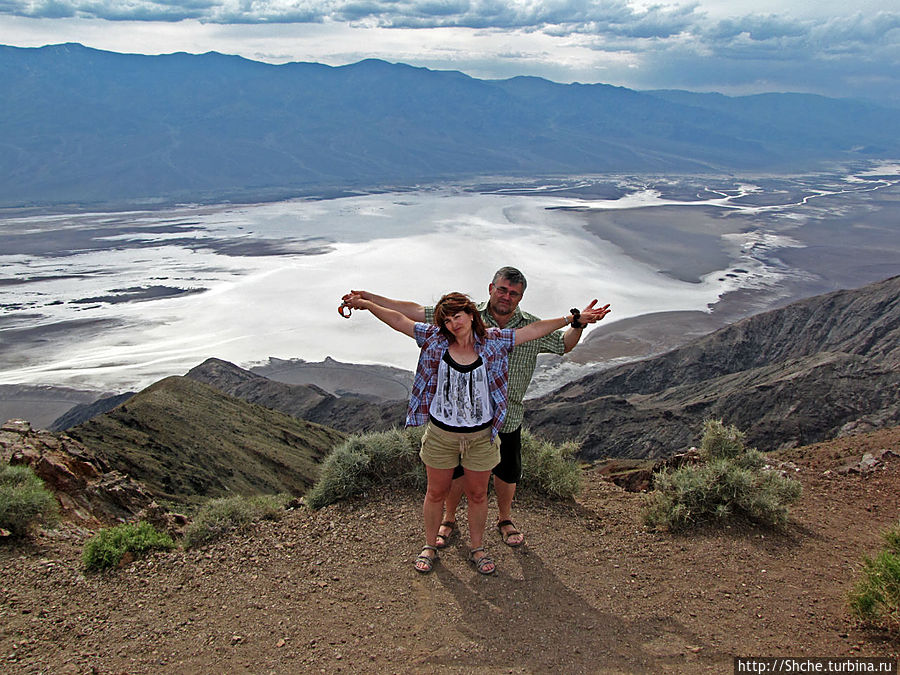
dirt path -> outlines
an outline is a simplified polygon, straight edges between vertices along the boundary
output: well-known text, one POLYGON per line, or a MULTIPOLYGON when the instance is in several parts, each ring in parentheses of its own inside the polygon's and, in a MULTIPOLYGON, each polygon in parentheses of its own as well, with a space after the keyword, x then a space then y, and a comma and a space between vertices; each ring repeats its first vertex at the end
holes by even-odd
MULTIPOLYGON (((463 542, 449 547, 430 576, 416 575, 411 562, 420 539, 420 496, 412 493, 377 494, 317 511, 295 510, 276 523, 262 523, 253 534, 194 551, 161 553, 106 574, 83 575, 78 558, 86 533, 67 530, 44 534, 27 546, 0 548, 0 671, 30 673, 291 673, 306 672, 453 673, 620 673, 732 673, 733 656, 898 656, 900 640, 856 625, 845 606, 862 554, 880 548, 879 533, 900 517, 900 459, 869 476, 822 474, 842 455, 861 454, 865 445, 859 440, 846 447, 794 451, 790 458, 799 465, 805 495, 794 510, 795 522, 781 535, 739 524, 683 537, 645 531, 640 522, 640 495, 627 493, 589 473, 585 491, 575 503, 546 503, 525 497, 518 503, 517 522, 527 534, 528 545, 519 550, 504 547, 494 529, 486 541, 500 568, 494 577, 480 577, 466 560, 463 542)), ((900 429, 865 438, 870 447, 892 447, 900 455, 900 429)))

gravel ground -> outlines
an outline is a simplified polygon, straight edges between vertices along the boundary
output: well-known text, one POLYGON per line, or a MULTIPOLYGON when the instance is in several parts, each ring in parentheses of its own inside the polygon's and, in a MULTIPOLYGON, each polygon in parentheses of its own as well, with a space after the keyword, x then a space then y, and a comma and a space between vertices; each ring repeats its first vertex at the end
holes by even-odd
POLYGON ((421 495, 410 492, 383 492, 314 512, 296 509, 279 521, 262 523, 251 533, 198 550, 161 552, 102 574, 84 574, 78 558, 88 532, 68 527, 41 533, 27 544, 0 546, 0 671, 19 673, 295 673, 302 672, 455 673, 656 673, 733 672, 733 656, 894 656, 900 652, 900 639, 857 624, 845 604, 862 556, 880 549, 879 533, 900 517, 900 458, 866 476, 825 473, 870 449, 891 449, 900 455, 900 427, 787 452, 805 489, 787 530, 778 534, 741 523, 680 536, 646 531, 640 520, 641 495, 624 492, 589 470, 583 495, 571 502, 547 502, 524 495, 517 502, 516 521, 529 540, 524 548, 507 548, 493 529, 486 542, 499 567, 496 575, 482 578, 467 561, 464 541, 445 549, 432 575, 418 575, 411 564, 420 544, 421 495))

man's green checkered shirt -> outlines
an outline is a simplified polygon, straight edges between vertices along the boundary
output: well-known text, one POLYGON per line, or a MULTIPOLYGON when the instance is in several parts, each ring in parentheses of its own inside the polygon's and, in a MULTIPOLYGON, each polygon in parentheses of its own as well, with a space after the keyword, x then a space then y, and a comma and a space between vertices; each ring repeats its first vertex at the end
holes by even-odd
MULTIPOLYGON (((562 355, 565 351, 563 332, 560 330, 538 339, 516 345, 509 356, 508 408, 506 417, 500 431, 506 433, 514 431, 523 423, 524 407, 523 399, 532 377, 535 368, 538 354, 547 353, 562 355)), ((539 320, 539 318, 517 308, 511 319, 504 328, 514 329, 519 328, 539 320)), ((486 301, 477 306, 487 327, 500 327, 488 311, 486 301)), ((425 306, 425 322, 434 323, 434 306, 425 306)))

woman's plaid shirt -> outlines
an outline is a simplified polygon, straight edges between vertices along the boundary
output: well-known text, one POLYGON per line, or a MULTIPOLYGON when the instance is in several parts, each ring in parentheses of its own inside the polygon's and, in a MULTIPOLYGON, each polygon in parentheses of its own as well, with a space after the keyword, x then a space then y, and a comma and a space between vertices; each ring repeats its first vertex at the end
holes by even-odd
MULTIPOLYGON (((532 378, 539 353, 551 353, 559 355, 565 354, 564 331, 555 331, 544 337, 517 345, 510 355, 507 394, 507 410, 505 420, 500 431, 506 433, 514 431, 522 425, 524 416, 524 396, 532 378)), ((539 320, 539 318, 517 307, 512 317, 504 328, 517 329, 539 320)), ((497 323, 488 310, 487 302, 482 302, 478 307, 486 327, 497 327, 497 323)), ((427 322, 433 322, 434 314, 434 306, 425 306, 425 318, 427 322)))
MULTIPOLYGON (((437 387, 437 371, 441 360, 449 347, 449 342, 440 332, 438 327, 433 324, 417 322, 415 326, 415 339, 421 349, 407 413, 406 426, 421 426, 427 423, 429 416, 429 409, 437 387)), ((492 439, 497 435, 503 423, 507 409, 508 357, 515 344, 515 331, 510 329, 488 328, 484 340, 475 335, 475 350, 481 357, 485 365, 493 407, 492 439)))

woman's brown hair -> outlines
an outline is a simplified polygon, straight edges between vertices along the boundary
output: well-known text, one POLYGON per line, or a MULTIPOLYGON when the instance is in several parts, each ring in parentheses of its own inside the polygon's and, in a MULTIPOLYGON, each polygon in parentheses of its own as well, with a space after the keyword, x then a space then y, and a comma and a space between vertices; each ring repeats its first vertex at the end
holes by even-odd
POLYGON ((467 295, 457 292, 452 292, 444 295, 434 307, 434 322, 439 328, 442 335, 452 342, 456 339, 446 327, 444 321, 462 310, 472 316, 472 326, 474 333, 483 340, 487 332, 481 316, 474 302, 467 295))

